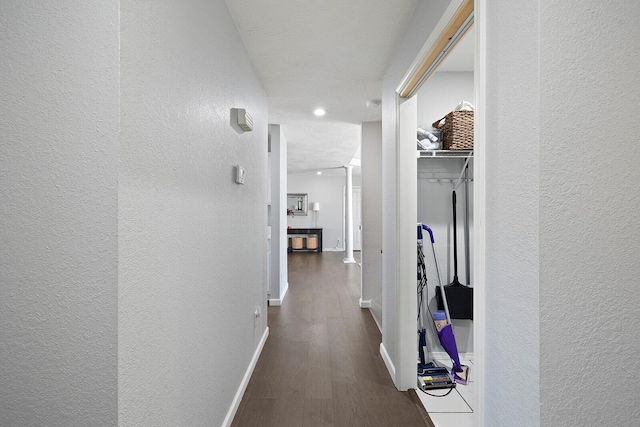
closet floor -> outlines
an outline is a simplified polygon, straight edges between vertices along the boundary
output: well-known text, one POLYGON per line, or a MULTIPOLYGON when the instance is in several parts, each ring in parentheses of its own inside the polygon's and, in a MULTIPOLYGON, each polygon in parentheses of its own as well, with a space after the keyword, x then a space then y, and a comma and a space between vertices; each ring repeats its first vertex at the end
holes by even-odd
POLYGON ((281 307, 268 307, 268 322, 270 333, 233 422, 232 426, 282 426, 360 426, 375 427, 432 425, 418 399, 413 400, 410 393, 397 391, 379 353, 381 334, 369 310, 359 308, 360 286, 360 265, 343 263, 344 252, 324 252, 320 253, 293 253, 288 255, 289 289, 281 307))
MULTIPOLYGON (((417 390, 417 394, 424 407, 427 411, 435 427, 473 427, 473 411, 472 407, 475 384, 473 379, 474 371, 473 361, 460 360, 462 364, 469 366, 470 370, 470 380, 466 386, 462 385, 457 385, 449 394, 447 390, 432 390, 427 393, 417 390)), ((442 360, 436 359, 435 362, 440 366, 447 366, 450 370, 451 366, 451 360, 442 360)))

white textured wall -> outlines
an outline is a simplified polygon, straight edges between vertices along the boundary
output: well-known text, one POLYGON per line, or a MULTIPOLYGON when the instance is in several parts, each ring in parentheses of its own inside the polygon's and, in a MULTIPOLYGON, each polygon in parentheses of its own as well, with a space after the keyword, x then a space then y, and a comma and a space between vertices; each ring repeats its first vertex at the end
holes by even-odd
POLYGON ((269 129, 269 134, 271 149, 271 199, 270 218, 272 230, 271 249, 271 277, 269 298, 271 302, 279 305, 285 297, 288 286, 287 253, 287 230, 286 202, 287 186, 287 142, 283 130, 280 125, 270 124, 269 129))
POLYGON ((119 423, 124 426, 204 426, 221 425, 266 325, 265 315, 254 329, 253 311, 257 305, 266 313, 266 239, 267 100, 224 2, 194 0, 165 2, 121 1, 121 117, 119 214, 118 353, 119 423), (231 125, 230 109, 244 107, 254 117, 254 132, 243 133, 231 125), (246 169, 246 185, 235 184, 233 166, 239 164, 246 169))
POLYGON ((361 257, 362 267, 362 280, 361 299, 371 302, 371 311, 378 324, 382 325, 382 248, 382 172, 381 167, 382 151, 382 122, 364 122, 362 126, 361 158, 362 168, 362 249, 361 257))
POLYGON ((0 218, 0 426, 110 426, 116 425, 117 247, 118 51, 118 3, 103 1, 75 2, 28 2, 6 1, 0 3, 0 191, 2 202, 0 218))
MULTIPOLYGON (((346 182, 346 170, 343 176, 325 174, 321 175, 293 174, 288 175, 288 193, 308 193, 309 208, 307 216, 287 216, 287 224, 295 228, 305 228, 315 226, 315 214, 310 210, 312 202, 320 202, 320 208, 317 226, 323 228, 323 248, 327 250, 344 250, 343 231, 343 207, 344 203, 343 193, 346 182)), ((361 181, 359 177, 353 176, 353 186, 359 186, 361 181)))
POLYGON ((396 207, 396 148, 396 89, 435 26, 451 1, 434 2, 423 0, 417 6, 412 19, 408 26, 405 35, 392 58, 383 78, 382 109, 382 210, 383 225, 382 240, 383 247, 382 270, 383 316, 383 343, 393 363, 395 363, 396 329, 395 321, 396 293, 396 207))
POLYGON ((640 10, 636 1, 624 0, 608 3, 593 0, 556 2, 543 0, 541 4, 540 75, 540 363, 541 425, 597 425, 636 426, 640 417, 638 402, 640 391, 638 354, 640 350, 640 288, 637 281, 640 273, 640 192, 637 185, 640 180, 639 123, 636 116, 640 91, 637 75, 640 68, 640 34, 637 24, 640 20, 640 10), (608 370, 616 371, 617 375, 592 375, 608 370))
MULTIPOLYGON (((538 5, 534 2, 520 2, 500 1, 487 3, 487 38, 486 57, 487 69, 485 125, 486 129, 486 244, 485 257, 486 341, 485 348, 486 376, 480 386, 484 388, 486 426, 539 426, 539 393, 540 375, 539 350, 539 145, 542 133, 552 141, 556 137, 539 130, 539 113, 542 108, 538 101, 537 36, 538 5)), ((569 363, 555 367, 567 372, 572 371, 569 363)), ((562 315, 554 320, 561 326, 562 315)), ((559 422, 552 425, 577 425, 559 422)))

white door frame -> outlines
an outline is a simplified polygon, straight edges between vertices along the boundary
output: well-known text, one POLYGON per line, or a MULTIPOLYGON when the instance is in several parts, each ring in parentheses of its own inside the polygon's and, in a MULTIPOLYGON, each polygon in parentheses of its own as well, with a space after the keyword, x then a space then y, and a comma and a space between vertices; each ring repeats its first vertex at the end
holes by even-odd
POLYGON ((356 202, 356 197, 352 197, 353 211, 353 232, 354 236, 353 243, 353 251, 362 251, 362 186, 352 186, 352 192, 354 195, 357 191, 359 195, 358 200, 359 202, 358 217, 356 217, 356 208, 355 210, 356 202))
POLYGON ((474 23, 476 39, 474 73, 474 85, 476 108, 474 116, 474 195, 473 199, 474 219, 474 246, 473 257, 474 297, 474 365, 476 383, 474 393, 474 427, 484 427, 485 404, 486 342, 486 274, 485 270, 486 256, 486 145, 486 81, 487 77, 486 46, 487 23, 486 14, 486 0, 475 0, 474 11, 474 23))
POLYGON ((395 385, 399 390, 404 391, 417 386, 416 367, 417 342, 416 337, 417 301, 416 288, 416 234, 417 212, 417 160, 414 140, 417 126, 417 96, 406 99, 397 98, 398 119, 397 123, 396 168, 396 252, 395 256, 396 270, 396 297, 395 324, 396 342, 395 385))
MULTIPOLYGON (((486 151, 485 122, 486 100, 486 0, 474 0, 474 25, 473 30, 476 34, 474 85, 476 108, 474 130, 474 246, 473 256, 474 308, 474 371, 473 375, 475 384, 474 397, 474 427, 484 427, 485 403, 484 381, 486 365, 485 359, 486 331, 485 309, 486 303, 485 289, 486 203, 486 151)), ((416 194, 406 190, 413 176, 411 168, 407 169, 399 166, 408 166, 411 161, 416 164, 415 151, 408 154, 399 141, 396 146, 397 218, 396 230, 397 248, 396 265, 397 269, 395 318, 396 324, 396 371, 395 384, 400 389, 404 389, 409 382, 413 381, 411 388, 415 388, 415 316, 406 315, 416 309, 409 291, 405 292, 401 284, 410 277, 415 278, 415 261, 410 265, 403 265, 403 258, 415 260, 415 215, 401 215, 402 209, 409 210, 415 203, 416 194), (411 380, 407 370, 412 370, 411 380)), ((416 70, 417 66, 428 52, 455 12, 462 5, 464 0, 454 0, 403 79, 398 86, 398 92, 407 85, 408 76, 416 70)), ((397 123, 396 135, 400 138, 402 123, 397 123)), ((415 294, 415 290, 412 286, 410 290, 415 294)))
MULTIPOLYGON (((347 250, 346 249, 346 239, 345 241, 346 235, 346 186, 343 186, 342 191, 343 189, 342 202, 342 235, 343 249, 347 250)), ((362 230, 357 230, 354 228, 352 223, 352 228, 354 235, 356 232, 360 234, 360 248, 357 250, 361 250, 362 240, 362 230)), ((361 186, 352 186, 352 193, 356 188, 361 190, 361 186)), ((355 245, 353 248, 355 251, 355 245)))

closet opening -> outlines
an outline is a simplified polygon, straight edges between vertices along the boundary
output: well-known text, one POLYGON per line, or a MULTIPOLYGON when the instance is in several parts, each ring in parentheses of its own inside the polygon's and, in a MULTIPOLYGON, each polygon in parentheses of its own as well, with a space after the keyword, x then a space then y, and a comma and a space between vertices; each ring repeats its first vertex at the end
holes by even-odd
MULTIPOLYGON (((479 62, 478 15, 474 10, 474 1, 454 0, 397 88, 397 230, 397 300, 396 307, 397 347, 396 384, 400 389, 415 388, 426 410, 433 417, 436 413, 442 427, 460 425, 452 418, 448 423, 445 411, 465 415, 464 425, 481 425, 483 397, 482 385, 484 336, 482 283, 484 259, 480 249, 484 246, 482 222, 478 222, 484 210, 482 184, 483 168, 482 138, 481 116, 474 113, 483 100, 477 72, 479 62), (423 328, 426 344, 425 361, 452 368, 451 352, 445 350, 433 320, 436 311, 448 307, 437 300, 438 286, 452 284, 456 279, 461 283, 464 296, 446 294, 450 318, 460 363, 469 367, 469 376, 454 388, 437 388, 424 393, 418 384, 417 363, 420 345, 418 339, 423 328), (443 142, 439 121, 444 117, 450 121, 471 114, 471 140, 458 145, 434 146, 433 142, 443 142), (416 259, 416 246, 422 243, 422 254, 427 283, 416 283, 416 269, 420 267, 420 254, 416 259), (416 224, 426 224, 433 232, 434 240, 433 247, 428 233, 418 242, 416 224), (472 307, 460 308, 461 301, 469 298, 471 292, 472 307), (439 139, 421 138, 420 132, 439 139), (448 114, 454 111, 472 111, 472 113, 448 114)), ((462 119, 463 125, 468 127, 468 119, 462 119)))

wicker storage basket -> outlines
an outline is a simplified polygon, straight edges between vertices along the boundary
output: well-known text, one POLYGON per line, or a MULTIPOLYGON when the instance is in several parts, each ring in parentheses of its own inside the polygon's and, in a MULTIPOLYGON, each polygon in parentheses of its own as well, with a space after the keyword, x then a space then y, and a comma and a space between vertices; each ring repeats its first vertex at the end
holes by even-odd
POLYGON ((315 236, 309 236, 307 239, 307 246, 306 244, 307 249, 313 250, 318 248, 318 238, 315 236))
POLYGON ((297 237, 292 237, 292 248, 295 249, 302 249, 303 247, 303 237, 301 237, 295 236, 297 237))
POLYGON ((435 122, 432 126, 443 131, 443 149, 448 150, 472 150, 474 138, 474 111, 461 110, 459 111, 453 111, 449 113, 442 119, 435 122))

